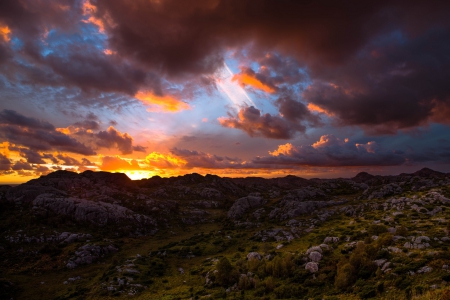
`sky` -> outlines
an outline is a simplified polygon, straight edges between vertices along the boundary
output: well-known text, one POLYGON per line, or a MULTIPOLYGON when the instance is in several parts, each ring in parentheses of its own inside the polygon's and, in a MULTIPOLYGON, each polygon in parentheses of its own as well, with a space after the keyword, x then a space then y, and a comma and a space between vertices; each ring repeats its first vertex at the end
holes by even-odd
POLYGON ((450 173, 450 1, 381 0, 377 1, 203 0, 4 0, 0 3, 0 184, 18 184, 57 170, 125 172, 132 179, 175 176, 191 173, 236 177, 282 177, 290 174, 307 178, 351 177, 362 171, 374 174, 396 174, 416 171, 424 167, 450 173))

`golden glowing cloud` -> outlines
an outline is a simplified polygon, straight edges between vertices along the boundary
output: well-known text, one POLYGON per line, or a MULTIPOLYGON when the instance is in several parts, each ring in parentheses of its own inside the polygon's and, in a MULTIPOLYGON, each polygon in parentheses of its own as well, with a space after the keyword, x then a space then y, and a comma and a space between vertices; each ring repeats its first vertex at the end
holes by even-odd
POLYGON ((9 27, 5 25, 5 26, 0 25, 0 36, 5 42, 9 42, 10 41, 10 37, 11 31, 9 27))
POLYGON ((80 132, 83 132, 92 133, 93 131, 89 129, 80 128, 73 126, 69 126, 65 128, 56 128, 56 132, 57 131, 64 134, 68 135, 80 132))
POLYGON ((114 52, 113 51, 109 49, 105 49, 103 52, 107 55, 113 55, 111 54, 116 53, 114 52))
POLYGON ((8 158, 10 157, 9 144, 10 146, 9 142, 5 141, 6 142, 0 143, 0 148, 1 152, 0 153, 7 157, 8 158))
POLYGON ((232 81, 237 81, 241 86, 249 85, 257 89, 259 89, 265 92, 270 93, 274 93, 275 89, 265 84, 259 80, 255 77, 245 73, 240 73, 242 74, 237 74, 233 76, 232 81))
POLYGON ((334 116, 334 114, 312 103, 308 103, 308 106, 307 106, 309 110, 315 112, 322 113, 328 116, 334 116))
POLYGON ((285 155, 289 155, 294 149, 294 147, 291 143, 287 143, 283 145, 279 145, 277 150, 275 150, 271 152, 269 150, 269 154, 273 156, 285 155))
POLYGON ((150 166, 158 168, 176 168, 181 167, 187 164, 187 161, 183 159, 173 156, 169 154, 164 154, 157 152, 152 152, 147 156, 145 160, 150 166))
POLYGON ((190 106, 186 103, 175 98, 169 95, 163 96, 159 96, 155 95, 151 92, 147 92, 139 91, 134 97, 151 106, 147 111, 151 111, 176 112, 183 110, 190 109, 190 106))
POLYGON ((119 171, 136 170, 136 171, 141 169, 137 161, 138 160, 130 159, 126 159, 122 158, 119 156, 103 156, 105 157, 101 157, 102 163, 100 166, 100 169, 106 171, 119 171))
POLYGON ((332 135, 322 135, 319 140, 313 144, 312 143, 312 147, 317 149, 318 148, 328 146, 334 143, 342 144, 342 141, 336 138, 332 135))

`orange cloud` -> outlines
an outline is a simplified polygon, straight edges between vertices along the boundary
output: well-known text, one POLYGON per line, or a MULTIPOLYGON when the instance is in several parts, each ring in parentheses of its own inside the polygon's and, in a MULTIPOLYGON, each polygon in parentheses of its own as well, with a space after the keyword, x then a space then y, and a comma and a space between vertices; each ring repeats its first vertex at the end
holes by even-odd
POLYGON ((100 19, 92 15, 94 13, 97 11, 97 7, 94 5, 88 0, 83 3, 83 14, 90 17, 86 20, 82 20, 82 22, 87 23, 91 23, 99 27, 99 31, 102 33, 105 32, 105 27, 104 22, 100 19))
POLYGON ((86 20, 82 20, 82 22, 87 23, 91 23, 99 27, 99 32, 103 33, 105 31, 105 27, 103 21, 101 19, 91 16, 86 20))
POLYGON ((315 112, 322 113, 328 116, 334 116, 334 114, 316 105, 312 103, 308 103, 308 106, 307 106, 309 110, 315 112))
POLYGON ((191 108, 188 104, 173 97, 169 95, 163 96, 157 96, 151 92, 147 92, 139 91, 134 97, 151 106, 148 111, 155 111, 172 112, 177 112, 183 110, 189 109, 191 108))
POLYGON ((100 166, 100 169, 106 171, 116 171, 135 170, 140 170, 141 168, 136 160, 130 160, 124 159, 119 156, 105 156, 100 158, 102 162, 100 166))
POLYGON ((5 25, 6 26, 1 26, 0 24, 0 36, 5 42, 9 42, 10 41, 10 37, 11 31, 9 27, 5 25))
POLYGON ((145 160, 150 166, 160 168, 175 168, 183 166, 187 164, 187 161, 183 159, 173 156, 169 154, 164 154, 157 152, 152 152, 147 156, 145 160))
POLYGON ((275 150, 271 152, 269 150, 269 154, 273 156, 285 155, 289 155, 295 148, 291 143, 287 143, 283 145, 279 145, 277 150, 275 150))
POLYGON ((5 141, 6 142, 0 143, 0 150, 4 151, 2 152, 0 152, 1 155, 2 153, 5 157, 9 158, 10 156, 9 146, 10 146, 9 142, 5 141))
POLYGON ((328 135, 322 135, 319 140, 312 144, 312 147, 316 149, 333 145, 341 145, 345 144, 338 138, 331 134, 326 134, 328 135))
POLYGON ((249 85, 257 89, 259 89, 265 92, 270 93, 274 93, 275 89, 262 82, 258 79, 252 75, 247 73, 240 73, 242 74, 237 74, 233 76, 232 81, 237 81, 241 86, 249 85))

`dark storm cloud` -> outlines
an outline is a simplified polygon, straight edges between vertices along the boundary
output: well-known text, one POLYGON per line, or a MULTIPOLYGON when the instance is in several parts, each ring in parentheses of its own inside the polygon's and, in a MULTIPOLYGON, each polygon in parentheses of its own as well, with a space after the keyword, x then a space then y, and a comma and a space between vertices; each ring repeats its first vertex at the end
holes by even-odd
POLYGON ((275 104, 278 108, 281 115, 288 121, 295 123, 300 123, 305 121, 317 125, 320 123, 320 119, 316 116, 311 114, 311 113, 304 104, 300 102, 293 99, 290 96, 286 95, 278 98, 275 102, 275 104))
POLYGON ((64 56, 50 54, 42 60, 44 64, 52 68, 56 75, 62 76, 58 84, 65 85, 73 85, 86 90, 94 89, 106 92, 122 92, 133 96, 137 91, 139 86, 145 82, 146 76, 145 72, 136 68, 131 67, 111 59, 94 47, 79 47, 72 45, 66 50, 71 51, 64 56))
POLYGON ((110 17, 115 23, 108 29, 111 35, 110 42, 114 49, 128 56, 132 56, 152 67, 156 67, 170 74, 188 73, 210 73, 222 64, 222 55, 226 47, 241 46, 250 42, 262 47, 276 47, 302 55, 319 56, 327 61, 338 62, 351 55, 365 41, 367 36, 381 30, 384 19, 379 12, 387 5, 383 1, 375 2, 348 1, 344 3, 332 1, 321 3, 313 3, 302 1, 247 1, 243 0, 221 1, 206 1, 195 0, 182 2, 173 0, 165 1, 137 1, 132 5, 123 0, 113 1, 100 0, 94 2, 99 8, 97 16, 103 18, 110 17))
POLYGON ((50 123, 33 118, 29 118, 11 110, 3 110, 0 114, 0 139, 18 145, 25 147, 34 152, 39 151, 48 151, 53 150, 64 151, 86 155, 94 155, 95 153, 92 149, 79 142, 75 139, 63 133, 56 131, 55 127, 50 123))
POLYGON ((61 160, 60 164, 63 165, 75 166, 79 166, 83 164, 82 163, 76 159, 69 156, 65 154, 61 154, 61 153, 56 156, 59 160, 61 160))
POLYGON ((131 154, 133 151, 133 146, 132 144, 133 140, 131 136, 126 133, 123 134, 115 129, 115 128, 111 126, 105 131, 101 131, 96 134, 96 142, 97 146, 107 148, 112 148, 117 147, 122 154, 131 154))
POLYGON ((39 120, 34 118, 30 118, 22 115, 13 110, 4 110, 0 112, 0 124, 16 125, 17 126, 36 129, 50 130, 55 130, 55 127, 51 124, 45 121, 39 120))
MULTIPOLYGON (((30 149, 19 147, 18 147, 17 151, 19 151, 20 156, 24 158, 25 158, 28 163, 37 164, 44 164, 48 163, 43 159, 49 159, 56 163, 57 161, 53 156, 52 154, 42 154, 36 151, 30 149)), ((15 147, 10 147, 10 150, 16 150, 15 147)))
POLYGON ((201 0, 179 1, 174 0, 158 1, 135 1, 132 6, 125 0, 99 0, 91 2, 98 6, 97 17, 112 20, 112 25, 108 27, 111 45, 119 52, 135 58, 152 67, 158 68, 171 74, 186 73, 210 73, 222 64, 222 53, 226 47, 240 46, 252 42, 259 48, 276 48, 281 51, 322 63, 341 63, 351 56, 373 36, 392 28, 398 27, 414 34, 420 33, 414 24, 421 24, 420 28, 437 25, 448 25, 448 13, 449 5, 439 1, 349 1, 323 1, 317 2, 281 0, 282 1, 219 0, 206 2, 201 0))
POLYGON ((18 171, 21 170, 26 170, 28 171, 33 170, 33 167, 28 163, 24 161, 20 160, 21 161, 17 161, 12 168, 12 170, 18 171))
POLYGON ((11 47, 0 40, 0 63, 4 62, 2 72, 11 82, 32 85, 77 87, 86 92, 117 92, 133 96, 142 85, 158 95, 162 94, 159 76, 153 72, 128 63, 121 56, 113 54, 107 56, 102 49, 101 40, 94 38, 86 39, 84 36, 86 29, 81 28, 85 25, 87 16, 83 14, 83 1, 67 1, 63 0, 55 1, 14 1, 7 0, 0 3, 0 25, 5 25, 10 29, 13 36, 21 40, 15 47, 15 54, 11 47), (54 35, 45 40, 50 33, 54 35), (13 57, 17 59, 9 59, 13 57))
POLYGON ((199 151, 184 149, 174 148, 170 150, 171 154, 172 154, 186 161, 186 163, 183 167, 188 169, 193 168, 221 169, 222 168, 242 168, 242 160, 238 158, 234 158, 219 156, 199 151))
POLYGON ((450 76, 450 29, 444 30, 440 29, 428 32, 419 38, 411 40, 404 37, 395 37, 370 45, 358 56, 349 61, 346 65, 321 71, 315 74, 315 78, 326 78, 327 82, 317 79, 303 94, 304 98, 333 113, 338 117, 341 123, 348 125, 360 125, 371 133, 394 133, 399 129, 414 127, 432 121, 443 123, 450 123, 450 87, 448 83, 450 76))
POLYGON ((81 161, 83 166, 96 166, 96 164, 90 161, 86 158, 82 158, 82 160, 81 161))
POLYGON ((76 127, 91 130, 96 130, 100 129, 100 126, 98 122, 93 120, 85 120, 83 121, 74 123, 73 125, 76 127))
POLYGON ((0 2, 0 20, 8 25, 12 31, 16 32, 23 39, 30 40, 39 36, 46 29, 50 29, 57 27, 66 30, 70 30, 74 23, 78 22, 78 16, 81 12, 81 8, 76 5, 77 1, 73 0, 45 1, 34 1, 32 0, 26 1, 5 0, 0 2))
POLYGON ((293 137, 297 131, 304 131, 305 127, 297 123, 288 122, 284 119, 278 116, 273 116, 269 113, 261 114, 261 111, 253 106, 242 108, 236 116, 231 115, 227 118, 219 118, 220 124, 225 127, 240 129, 244 131, 252 137, 259 136, 275 139, 289 139, 293 137))
POLYGON ((236 116, 231 115, 227 118, 220 118, 219 121, 222 126, 227 127, 241 129, 253 137, 258 136, 274 139, 289 139, 294 137, 297 132, 305 132, 306 128, 306 124, 310 124, 319 125, 320 121, 317 116, 312 115, 310 111, 306 108, 304 104, 291 98, 290 96, 282 96, 275 101, 275 104, 279 109, 281 116, 275 116, 268 113, 262 114, 260 110, 252 106, 243 108, 239 112, 236 116))
POLYGON ((7 148, 11 151, 14 151, 18 152, 21 157, 25 158, 27 163, 36 164, 44 164, 49 163, 49 161, 54 163, 58 163, 58 160, 50 153, 41 153, 32 149, 29 149, 24 147, 18 146, 13 146, 11 145, 7 148), (43 160, 45 159, 49 160, 47 161, 43 160))
POLYGON ((0 153, 0 171, 7 171, 11 169, 11 162, 7 157, 0 153))

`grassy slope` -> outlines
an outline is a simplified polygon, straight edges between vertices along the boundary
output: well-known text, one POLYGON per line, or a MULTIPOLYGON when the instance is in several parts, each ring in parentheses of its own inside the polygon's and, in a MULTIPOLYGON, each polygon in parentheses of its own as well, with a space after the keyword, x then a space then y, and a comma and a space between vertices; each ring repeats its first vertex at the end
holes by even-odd
MULTIPOLYGON (((153 237, 131 238, 121 238, 114 241, 120 247, 120 251, 88 266, 81 266, 73 270, 67 270, 64 265, 71 252, 85 243, 73 244, 61 249, 58 254, 37 255, 35 259, 22 259, 19 254, 9 258, 18 262, 8 263, 1 276, 13 282, 21 288, 17 299, 111 299, 127 296, 119 293, 106 292, 101 283, 107 282, 106 277, 122 276, 115 271, 115 266, 122 264, 128 258, 134 258, 139 254, 146 257, 150 251, 154 254, 162 248, 170 253, 163 259, 166 269, 163 276, 146 276, 145 272, 153 267, 145 263, 141 265, 142 275, 137 280, 152 279, 153 283, 149 284, 147 289, 132 298, 139 299, 188 299, 193 295, 199 299, 209 297, 222 298, 224 288, 216 285, 209 287, 204 286, 205 280, 203 275, 214 267, 209 258, 227 257, 234 266, 251 251, 268 252, 275 252, 277 256, 283 257, 289 252, 300 258, 302 253, 310 246, 320 244, 325 236, 338 236, 342 238, 348 235, 356 236, 364 229, 368 229, 374 220, 381 220, 387 213, 381 210, 366 211, 363 218, 356 219, 341 215, 332 217, 309 233, 304 234, 279 250, 273 250, 279 242, 260 243, 249 239, 255 232, 265 228, 281 226, 276 224, 263 223, 261 228, 243 229, 229 227, 225 228, 219 223, 214 223, 190 226, 173 224, 172 228, 160 232, 153 237), (184 253, 184 247, 199 248, 204 253, 191 259, 180 257, 179 253, 184 253), (81 280, 65 285, 63 281, 76 276, 82 276, 81 280), (181 275, 177 268, 184 268, 185 274, 181 275)), ((363 282, 357 281, 353 286, 351 294, 335 289, 333 281, 319 276, 314 280, 310 274, 307 289, 310 299, 359 299, 357 293, 367 286, 373 287, 380 282, 384 282, 384 292, 378 293, 375 297, 381 299, 408 299, 405 289, 410 288, 413 299, 448 299, 449 290, 445 289, 446 283, 441 280, 448 273, 440 268, 444 264, 450 264, 448 248, 450 244, 435 244, 428 250, 412 250, 413 256, 402 252, 390 258, 402 266, 415 267, 414 263, 424 261, 435 269, 430 273, 412 276, 399 273, 397 277, 391 273, 373 275, 363 282), (433 283, 445 288, 435 291, 428 291, 433 283), (425 254, 429 251, 439 251, 445 255, 430 256, 425 254)), ((409 229, 411 235, 423 235, 443 237, 447 235, 447 223, 443 223, 440 219, 450 220, 450 208, 433 217, 407 211, 403 217, 395 218, 396 222, 385 226, 401 225, 409 229)), ((239 299, 244 296, 248 299, 276 299, 274 292, 255 296, 257 288, 244 291, 227 293, 227 299, 239 299)), ((340 242, 329 255, 320 264, 321 270, 327 263, 331 266, 344 257, 342 252, 345 242, 340 242)), ((290 283, 288 278, 274 278, 275 287, 290 283)), ((356 199, 358 195, 352 195, 351 205, 369 201, 356 199)), ((33 245, 23 245, 24 250, 29 251, 41 247, 33 245)), ((102 238, 98 232, 94 232, 96 243, 101 242, 102 238)), ((403 241, 393 245, 402 249, 403 241)), ((296 264, 294 269, 302 269, 301 264, 296 264)), ((298 219, 306 220, 311 216, 304 216, 298 219)), ((384 202, 384 200, 375 200, 371 202, 384 202)), ((1 216, 3 221, 10 217, 1 216)), ((422 193, 408 193, 409 196, 422 193)), ((2 261, 8 257, 3 254, 2 261)), ((360 237, 364 241, 364 233, 360 237)))

